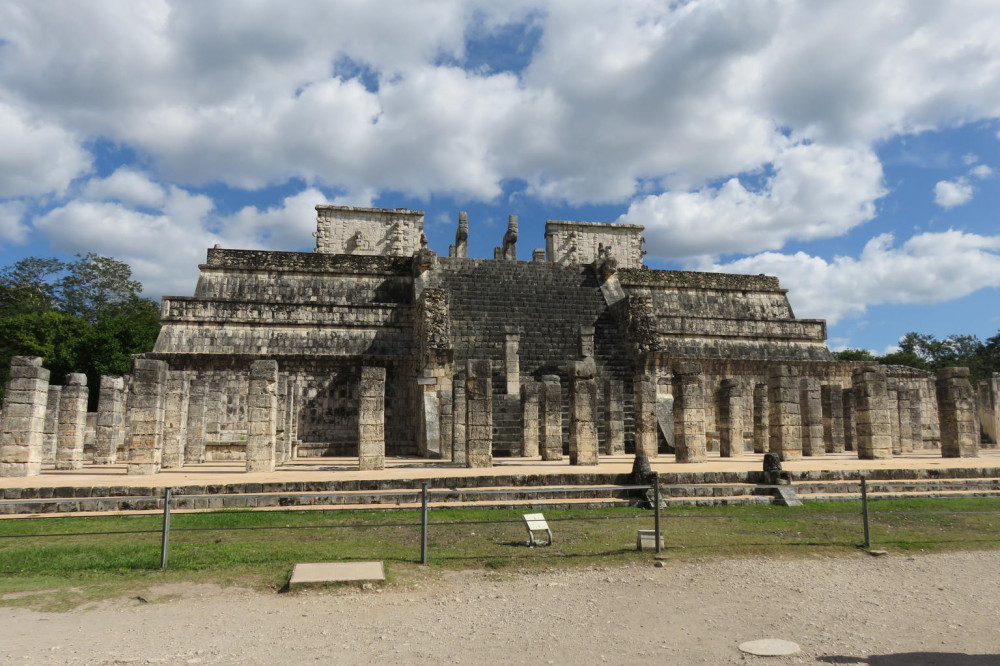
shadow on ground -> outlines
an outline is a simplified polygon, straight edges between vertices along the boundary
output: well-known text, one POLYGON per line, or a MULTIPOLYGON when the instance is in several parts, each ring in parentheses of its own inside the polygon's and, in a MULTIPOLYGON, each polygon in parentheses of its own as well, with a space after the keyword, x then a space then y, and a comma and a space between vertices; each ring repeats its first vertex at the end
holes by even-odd
POLYGON ((1000 655, 996 654, 984 655, 971 655, 963 653, 928 652, 913 652, 882 655, 874 655, 867 657, 858 657, 834 655, 819 657, 818 662, 833 664, 866 664, 870 666, 995 666, 1000 663, 1000 655))

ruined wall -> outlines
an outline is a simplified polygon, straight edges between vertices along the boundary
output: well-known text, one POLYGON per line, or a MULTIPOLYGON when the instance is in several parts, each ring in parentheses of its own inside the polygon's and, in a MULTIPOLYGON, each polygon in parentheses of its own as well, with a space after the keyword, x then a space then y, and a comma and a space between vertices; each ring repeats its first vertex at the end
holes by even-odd
POLYGON ((404 209, 382 209, 319 205, 317 211, 316 253, 331 254, 368 255, 410 257, 420 248, 423 229, 424 212, 404 209))
POLYGON ((611 248, 620 268, 642 268, 644 254, 642 232, 644 228, 640 225, 617 224, 548 220, 546 224, 545 236, 547 261, 561 265, 589 264, 601 258, 599 248, 611 248))

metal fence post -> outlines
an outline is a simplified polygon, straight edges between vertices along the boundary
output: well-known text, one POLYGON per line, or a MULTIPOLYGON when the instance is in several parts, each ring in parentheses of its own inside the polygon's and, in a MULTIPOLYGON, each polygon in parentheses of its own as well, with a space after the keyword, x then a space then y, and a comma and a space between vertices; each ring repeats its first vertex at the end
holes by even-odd
POLYGON ((662 548, 660 528, 660 497, 659 476, 658 472, 653 472, 654 508, 655 552, 658 554, 662 552, 662 548))
POLYGON ((863 476, 861 479, 861 489, 862 509, 864 536, 864 549, 871 549, 869 522, 869 517, 866 480, 863 476))
POLYGON ((161 551, 161 559, 160 564, 161 568, 166 568, 168 559, 169 538, 170 524, 171 488, 165 488, 163 499, 163 515, 162 528, 161 551))
POLYGON ((422 496, 421 521, 421 565, 427 565, 427 537, 428 515, 428 488, 425 481, 422 485, 421 498, 422 496))

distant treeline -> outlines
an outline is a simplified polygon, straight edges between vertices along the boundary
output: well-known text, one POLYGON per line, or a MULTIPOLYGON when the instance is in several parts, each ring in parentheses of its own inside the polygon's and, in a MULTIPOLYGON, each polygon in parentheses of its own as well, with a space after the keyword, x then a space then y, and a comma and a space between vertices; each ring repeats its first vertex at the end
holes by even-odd
POLYGON ((983 342, 973 335, 952 335, 940 340, 932 335, 911 332, 902 337, 898 351, 882 356, 873 355, 870 351, 858 349, 849 349, 834 353, 835 359, 843 361, 866 361, 886 365, 901 365, 931 371, 950 366, 964 366, 970 368, 972 382, 989 377, 992 373, 1000 372, 1000 332, 983 342))

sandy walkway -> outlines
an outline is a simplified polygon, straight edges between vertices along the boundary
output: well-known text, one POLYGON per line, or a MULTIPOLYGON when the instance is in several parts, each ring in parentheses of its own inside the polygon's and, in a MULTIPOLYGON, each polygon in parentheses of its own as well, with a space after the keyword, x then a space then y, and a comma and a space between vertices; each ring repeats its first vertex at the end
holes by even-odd
POLYGON ((584 663, 645 664, 865 663, 881 666, 936 664, 983 666, 1000 663, 1000 552, 874 557, 863 555, 785 560, 721 560, 571 571, 527 575, 452 573, 413 589, 386 591, 310 591, 279 595, 204 586, 168 586, 143 593, 155 603, 119 600, 60 615, 0 607, 0 662, 14 664, 269 664, 329 663, 578 664, 584 663), (744 656, 736 648, 741 641, 775 636, 800 643, 803 652, 793 657, 763 658, 744 656))

